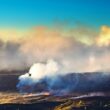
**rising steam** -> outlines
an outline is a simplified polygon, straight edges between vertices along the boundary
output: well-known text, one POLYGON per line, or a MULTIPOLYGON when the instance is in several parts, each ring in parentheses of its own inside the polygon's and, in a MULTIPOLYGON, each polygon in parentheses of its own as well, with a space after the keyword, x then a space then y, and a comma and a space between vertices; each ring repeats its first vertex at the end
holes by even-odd
POLYGON ((19 82, 17 86, 17 87, 21 93, 27 93, 34 92, 35 88, 36 89, 38 88, 34 86, 38 85, 36 84, 42 83, 42 82, 46 84, 44 90, 41 91, 47 91, 51 92, 55 94, 56 93, 62 93, 67 92, 65 93, 69 92, 70 88, 72 89, 76 84, 77 83, 77 79, 75 76, 74 78, 71 82, 67 80, 62 79, 64 78, 60 78, 62 77, 66 74, 63 73, 63 75, 60 69, 62 68, 59 69, 60 66, 59 65, 56 61, 52 60, 49 60, 45 63, 39 63, 33 64, 28 73, 25 74, 20 76, 19 78, 19 82), (71 85, 72 82, 75 84, 71 85))
MULTIPOLYGON (((55 95, 66 95, 70 93, 81 92, 87 92, 102 91, 102 92, 110 90, 110 87, 106 85, 108 85, 110 80, 110 76, 109 73, 101 72, 90 72, 93 74, 87 73, 82 73, 84 72, 78 73, 73 73, 75 72, 70 73, 69 71, 65 73, 64 70, 65 72, 64 66, 60 64, 54 60, 48 60, 47 62, 37 63, 33 64, 30 69, 29 72, 24 74, 19 77, 19 81, 17 85, 17 89, 21 92, 20 93, 39 93, 47 93, 55 95)), ((91 64, 94 62, 94 58, 92 56, 91 59, 91 64)))
MULTIPOLYGON (((33 87, 36 83, 41 82, 39 81, 47 77, 52 77, 57 75, 59 68, 57 63, 53 60, 48 60, 47 63, 39 63, 33 64, 28 73, 25 74, 20 76, 19 79, 19 84, 16 86, 21 90, 19 91, 24 92, 24 90, 23 89, 27 86, 33 87)), ((32 89, 31 87, 30 89, 32 89)), ((27 92, 26 90, 25 92, 27 92)))

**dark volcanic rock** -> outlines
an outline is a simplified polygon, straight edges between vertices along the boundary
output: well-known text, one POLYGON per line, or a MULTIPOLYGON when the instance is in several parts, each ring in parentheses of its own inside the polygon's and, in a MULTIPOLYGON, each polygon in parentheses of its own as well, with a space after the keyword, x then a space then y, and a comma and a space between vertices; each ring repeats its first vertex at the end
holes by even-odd
MULTIPOLYGON (((64 76, 58 76, 58 78, 52 86, 51 88, 54 90, 58 90, 62 89, 66 90, 65 89, 70 91, 71 92, 81 92, 81 93, 85 92, 89 92, 104 91, 110 91, 110 73, 105 73, 95 72, 93 73, 74 73, 68 74, 64 76)), ((18 82, 18 77, 22 74, 24 73, 16 72, 18 73, 14 73, 8 74, 10 73, 4 74, 0 74, 0 91, 18 91, 16 87, 16 86, 18 82)), ((35 87, 35 90, 33 91, 42 91, 48 89, 48 86, 50 86, 50 79, 46 78, 43 79, 43 80, 38 83, 35 87)))

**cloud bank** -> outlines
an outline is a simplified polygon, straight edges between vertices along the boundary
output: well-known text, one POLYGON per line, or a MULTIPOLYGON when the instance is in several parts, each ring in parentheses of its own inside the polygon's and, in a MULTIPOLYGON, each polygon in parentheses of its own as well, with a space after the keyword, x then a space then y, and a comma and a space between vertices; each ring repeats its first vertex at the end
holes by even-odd
POLYGON ((89 28, 83 27, 66 29, 54 28, 44 27, 46 26, 39 26, 41 27, 36 27, 27 31, 25 33, 13 31, 5 31, 1 30, 0 33, 0 70, 20 70, 25 69, 29 67, 34 63, 41 62, 45 62, 49 59, 53 59, 57 61, 58 63, 62 65, 64 73, 65 72, 72 72, 101 71, 109 71, 110 53, 109 49, 110 47, 110 27, 106 26, 101 27, 99 32, 95 32, 95 31, 89 28))

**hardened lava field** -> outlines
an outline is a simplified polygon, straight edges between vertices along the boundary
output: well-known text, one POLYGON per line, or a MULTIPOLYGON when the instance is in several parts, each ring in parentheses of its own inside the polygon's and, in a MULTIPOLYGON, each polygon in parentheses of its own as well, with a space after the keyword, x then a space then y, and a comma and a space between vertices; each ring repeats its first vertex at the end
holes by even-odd
POLYGON ((71 95, 72 96, 67 95, 69 96, 60 96, 44 95, 21 95, 17 93, 0 93, 0 99, 1 97, 0 104, 0 110, 110 110, 110 97, 108 96, 94 96, 82 97, 76 98, 71 95))
MULTIPOLYGON (((109 87, 110 75, 104 75, 100 73, 96 73, 92 74, 90 73, 82 74, 78 74, 79 81, 77 84, 76 88, 74 88, 74 91, 71 91, 71 94, 62 95, 56 94, 47 94, 49 93, 44 94, 40 92, 40 94, 37 94, 37 90, 34 94, 20 94, 16 87, 16 85, 18 82, 18 76, 19 76, 21 72, 20 72, 13 74, 7 75, 7 73, 1 74, 0 77, 0 110, 110 110, 110 91, 109 93, 110 88, 109 87), (100 80, 97 80, 98 77, 100 77, 100 80), (95 85, 93 87, 93 80, 95 85), (100 81, 103 79, 103 82, 100 81), (89 85, 89 86, 87 85, 88 83, 89 85), (80 89, 80 93, 79 91, 80 89), (98 81, 100 82, 97 82, 98 81), (94 88, 91 88, 92 87, 94 88), (101 91, 98 91, 99 90, 101 91)), ((68 78, 66 75, 67 81, 69 77, 70 79, 69 75, 68 78)), ((74 74, 72 74, 73 79, 74 78, 74 74)))

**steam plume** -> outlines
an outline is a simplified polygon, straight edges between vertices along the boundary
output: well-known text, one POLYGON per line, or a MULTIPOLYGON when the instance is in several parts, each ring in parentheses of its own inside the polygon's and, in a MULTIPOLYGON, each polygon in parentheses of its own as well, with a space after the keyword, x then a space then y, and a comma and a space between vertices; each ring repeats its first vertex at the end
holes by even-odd
POLYGON ((17 88, 21 91, 19 92, 24 93, 33 92, 35 90, 35 86, 40 83, 45 82, 46 86, 47 85, 45 89, 44 87, 44 92, 45 90, 53 93, 55 94, 56 92, 57 94, 62 93, 64 94, 64 92, 66 93, 70 91, 70 87, 71 89, 76 85, 77 81, 76 77, 75 76, 73 80, 72 80, 74 84, 72 86, 70 81, 69 83, 67 80, 67 83, 65 79, 65 81, 60 77, 63 77, 65 74, 61 72, 61 67, 59 70, 59 64, 53 60, 48 60, 47 63, 39 63, 33 64, 28 73, 25 74, 20 76, 19 78, 19 82, 17 86, 17 88))
POLYGON ((25 74, 20 76, 19 79, 20 81, 18 85, 16 86, 21 90, 19 91, 23 92, 23 87, 28 86, 32 87, 41 80, 47 77, 51 77, 55 76, 59 69, 57 68, 59 68, 57 63, 56 62, 52 60, 48 60, 47 63, 39 63, 33 64, 28 73, 25 74), (29 74, 31 74, 30 78, 29 75, 29 74))

